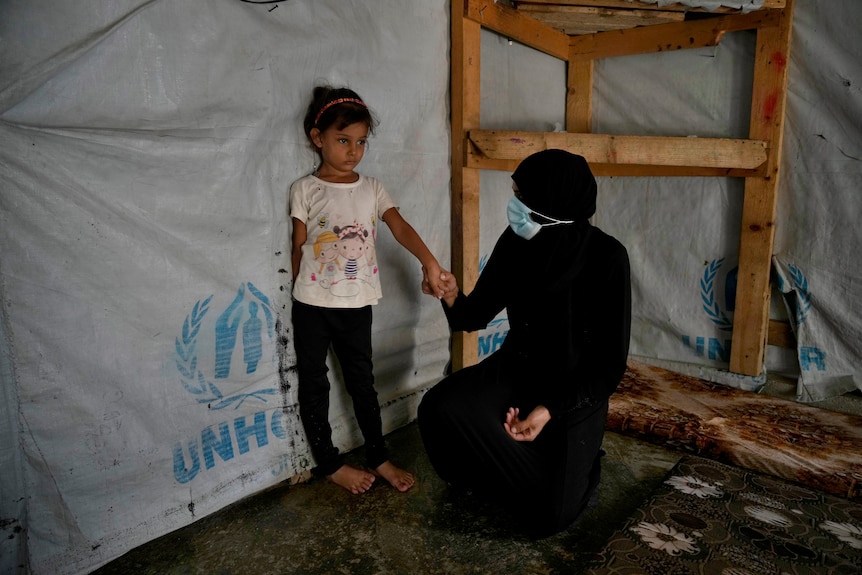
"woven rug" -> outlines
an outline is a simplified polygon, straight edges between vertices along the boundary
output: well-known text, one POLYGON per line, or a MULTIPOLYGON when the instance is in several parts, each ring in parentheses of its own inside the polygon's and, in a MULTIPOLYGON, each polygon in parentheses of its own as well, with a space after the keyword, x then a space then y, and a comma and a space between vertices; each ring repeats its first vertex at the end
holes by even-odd
POLYGON ((862 504, 765 475, 694 456, 685 456, 669 473, 666 480, 608 541, 587 573, 597 575, 690 575, 857 575, 862 573, 862 504))

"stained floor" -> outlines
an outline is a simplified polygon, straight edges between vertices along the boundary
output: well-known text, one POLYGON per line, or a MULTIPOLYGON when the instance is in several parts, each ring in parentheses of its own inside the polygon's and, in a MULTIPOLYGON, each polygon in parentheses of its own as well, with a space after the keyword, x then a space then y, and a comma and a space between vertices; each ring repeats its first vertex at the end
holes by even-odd
MULTIPOLYGON (((401 493, 381 483, 365 494, 356 497, 320 478, 294 485, 281 485, 242 501, 186 527, 141 546, 95 571, 96 575, 131 574, 179 575, 184 574, 230 575, 251 574, 449 575, 514 573, 521 574, 583 574, 592 556, 662 480, 683 454, 614 433, 606 432, 599 502, 566 532, 539 541, 528 538, 504 510, 481 502, 471 493, 452 490, 436 476, 425 454, 415 422, 389 435, 388 439, 395 462, 415 472, 418 482, 408 493, 401 493)), ((827 409, 862 414, 862 397, 857 393, 821 405, 827 409)), ((779 396, 792 395, 792 385, 773 381, 765 392, 779 396)), ((349 455, 359 465, 359 452, 349 455)))
POLYGON ((425 454, 415 422, 391 434, 388 438, 395 461, 415 473, 419 481, 408 493, 401 493, 381 483, 365 494, 356 497, 326 481, 317 479, 294 485, 277 486, 133 550, 94 572, 100 575, 125 574, 209 574, 228 575, 251 574, 413 574, 442 575, 503 573, 538 574, 581 574, 593 554, 663 478, 681 454, 612 433, 606 434, 601 485, 597 504, 566 532, 538 541, 527 537, 504 510, 479 501, 472 493, 452 490, 436 476, 425 454))

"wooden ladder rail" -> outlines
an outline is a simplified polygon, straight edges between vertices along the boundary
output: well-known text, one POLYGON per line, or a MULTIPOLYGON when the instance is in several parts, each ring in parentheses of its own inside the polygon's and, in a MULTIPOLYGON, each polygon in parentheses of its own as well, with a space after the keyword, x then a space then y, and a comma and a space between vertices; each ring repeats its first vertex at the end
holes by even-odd
MULTIPOLYGON (((725 176, 745 178, 737 296, 729 370, 751 376, 762 375, 769 333, 786 344, 789 331, 768 319, 771 267, 789 57, 793 0, 770 0, 770 8, 756 12, 571 37, 509 7, 489 0, 453 0, 451 4, 452 31, 451 84, 452 162, 451 211, 451 267, 464 291, 469 291, 478 277, 480 169, 512 171, 529 153, 551 147, 565 148, 585 156, 598 176, 725 176), (599 58, 716 45, 727 31, 757 30, 749 140, 591 135, 591 101, 594 61, 599 58), (480 107, 481 31, 484 27, 567 62, 566 133, 483 131, 479 127, 480 107)), ((452 361, 454 370, 473 364, 478 360, 478 334, 453 333, 452 361)))

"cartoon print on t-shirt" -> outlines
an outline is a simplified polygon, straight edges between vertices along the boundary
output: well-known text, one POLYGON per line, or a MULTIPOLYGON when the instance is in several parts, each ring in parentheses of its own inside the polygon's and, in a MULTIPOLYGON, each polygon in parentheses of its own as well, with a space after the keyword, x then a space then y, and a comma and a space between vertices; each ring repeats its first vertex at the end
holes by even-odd
POLYGON ((360 293, 360 287, 356 281, 359 277, 360 269, 360 264, 365 262, 367 232, 362 225, 354 220, 353 224, 342 226, 334 226, 331 232, 323 232, 322 236, 326 236, 327 240, 331 240, 331 247, 327 245, 326 256, 322 248, 319 258, 315 249, 315 259, 322 262, 321 272, 332 275, 324 275, 318 283, 322 287, 329 290, 332 295, 343 297, 352 297, 360 293), (329 258, 326 268, 321 257, 329 258))
POLYGON ((339 239, 337 235, 330 231, 325 231, 318 236, 313 246, 314 256, 315 261, 320 262, 320 266, 316 274, 312 274, 312 281, 318 281, 322 288, 328 289, 332 284, 337 282, 336 275, 342 268, 338 256, 339 254, 337 246, 339 239))
POLYGON ((332 229, 338 235, 339 240, 336 245, 338 252, 346 261, 344 268, 344 272, 346 279, 355 280, 358 275, 359 263, 359 258, 362 257, 366 247, 365 242, 368 233, 359 223, 353 222, 355 224, 341 228, 337 226, 332 229))
MULTIPOLYGON (((366 275, 369 279, 378 272, 376 254, 374 239, 369 239, 366 242, 366 249, 365 251, 368 268, 367 269, 366 275)), ((372 231, 372 238, 374 235, 372 231)))

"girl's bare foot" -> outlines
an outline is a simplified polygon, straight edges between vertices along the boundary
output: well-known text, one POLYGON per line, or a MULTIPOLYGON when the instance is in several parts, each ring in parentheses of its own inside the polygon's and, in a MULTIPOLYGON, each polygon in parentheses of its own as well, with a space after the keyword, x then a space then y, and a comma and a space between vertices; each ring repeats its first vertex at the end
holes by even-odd
POLYGON ((415 484, 415 478, 412 473, 397 467, 390 461, 388 460, 375 469, 375 473, 381 476, 399 491, 404 492, 410 489, 415 484))
POLYGON ((374 474, 370 473, 347 464, 344 464, 332 474, 327 476, 329 480, 355 494, 366 493, 371 487, 376 478, 374 474))

